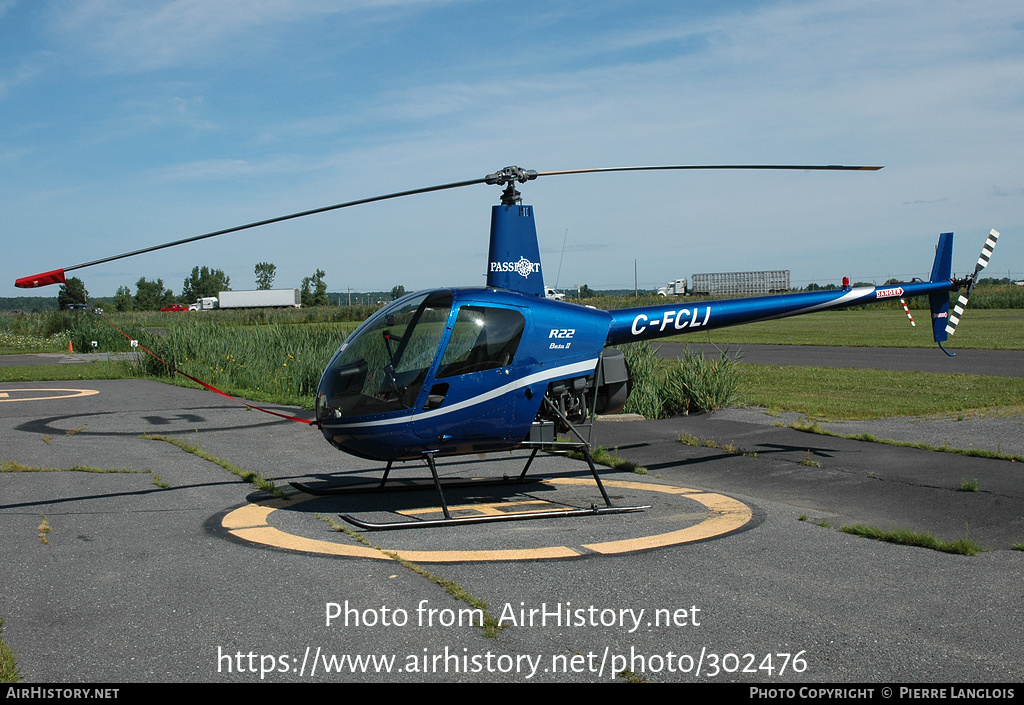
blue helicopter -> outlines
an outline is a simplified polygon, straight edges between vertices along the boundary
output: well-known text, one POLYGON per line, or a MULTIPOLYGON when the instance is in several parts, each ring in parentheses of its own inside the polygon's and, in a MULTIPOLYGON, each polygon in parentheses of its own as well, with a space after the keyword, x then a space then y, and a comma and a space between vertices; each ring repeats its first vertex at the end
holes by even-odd
POLYGON ((431 483, 439 496, 444 519, 373 523, 346 515, 344 519, 363 529, 407 528, 638 511, 647 507, 612 505, 590 453, 594 416, 621 411, 632 389, 632 376, 621 351, 613 346, 746 323, 916 296, 928 296, 935 340, 940 346, 955 330, 979 273, 986 267, 999 233, 992 230, 972 275, 958 279, 951 276, 953 233, 940 235, 929 281, 922 281, 745 298, 640 307, 605 311, 546 298, 533 207, 523 204, 516 185, 544 176, 617 171, 710 169, 831 170, 878 170, 881 166, 719 165, 693 166, 623 167, 541 172, 509 166, 486 177, 352 201, 204 234, 17 280, 16 286, 31 287, 64 281, 66 271, 272 223, 371 202, 482 183, 504 186, 500 204, 492 207, 486 286, 479 288, 442 288, 411 293, 380 309, 357 328, 339 347, 324 371, 316 393, 316 425, 331 445, 357 457, 387 463, 382 480, 370 486, 318 488, 297 484, 303 491, 330 494, 405 488, 410 485, 386 485, 394 461, 425 461, 431 472, 431 483), (532 450, 516 482, 523 482, 538 451, 567 447, 583 453, 605 505, 538 512, 512 512, 494 516, 453 517, 445 499, 443 486, 437 472, 435 457, 520 449, 532 450), (966 288, 950 314, 949 292, 966 288))

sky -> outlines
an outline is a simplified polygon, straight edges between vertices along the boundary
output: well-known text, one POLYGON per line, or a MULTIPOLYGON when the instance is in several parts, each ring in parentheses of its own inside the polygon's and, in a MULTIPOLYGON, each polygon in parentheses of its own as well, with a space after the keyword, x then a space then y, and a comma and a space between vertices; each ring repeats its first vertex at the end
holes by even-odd
MULTIPOLYGON (((57 294, 57 289, 16 290, 14 279, 194 235, 354 199, 482 177, 509 164, 537 170, 665 164, 882 164, 881 172, 691 171, 552 176, 520 186, 524 202, 535 208, 546 284, 560 287, 633 288, 635 267, 642 289, 699 272, 789 269, 794 284, 927 278, 939 232, 955 231, 954 273, 970 272, 990 227, 1003 233, 987 274, 1024 280, 1024 5, 1018 0, 885 0, 702 2, 399 0, 180 0, 176 2, 112 0, 0 0, 0 296, 57 294)), ((74 271, 93 297, 112 296, 118 287, 159 278, 177 293, 195 265, 225 270, 234 289, 255 288, 254 264, 266 260, 278 266, 275 287, 295 287, 320 268, 331 292, 484 285, 490 210, 501 194, 495 186, 478 185, 344 209, 74 271)))

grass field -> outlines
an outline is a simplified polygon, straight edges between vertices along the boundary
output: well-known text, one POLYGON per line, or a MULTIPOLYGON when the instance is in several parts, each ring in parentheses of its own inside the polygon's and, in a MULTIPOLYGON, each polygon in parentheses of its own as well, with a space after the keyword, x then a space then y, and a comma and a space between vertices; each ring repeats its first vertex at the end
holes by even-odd
MULTIPOLYGON (((258 312, 109 314, 105 317, 179 368, 232 394, 257 401, 283 403, 312 408, 313 392, 328 359, 358 322, 338 320, 332 310, 258 312)), ((823 368, 787 367, 739 364, 739 403, 765 407, 774 412, 795 411, 815 418, 858 419, 959 412, 992 408, 1024 408, 1024 380, 998 377, 823 368)), ((928 313, 919 310, 915 315, 920 325, 913 329, 900 309, 873 309, 826 312, 673 338, 685 342, 711 341, 721 345, 766 344, 821 344, 847 346, 932 347, 928 313)), ((130 351, 130 341, 94 315, 45 314, 31 320, 0 317, 3 352, 63 351, 73 339, 79 351, 97 339, 99 351, 130 351)), ((148 377, 185 386, 196 386, 178 375, 171 376, 163 365, 147 359, 144 365, 133 368, 117 362, 0 368, 0 382, 148 377)), ((1024 349, 1024 309, 981 309, 969 311, 947 348, 1024 349)))
POLYGON ((771 412, 799 412, 811 418, 845 420, 960 413, 980 409, 1024 409, 1024 379, 960 374, 943 374, 886 370, 756 365, 739 364, 739 394, 742 405, 764 407, 771 412))
MULTIPOLYGON (((911 311, 917 325, 913 327, 902 310, 886 309, 827 311, 808 315, 749 324, 663 339, 678 342, 712 342, 723 345, 765 344, 780 345, 821 345, 859 347, 933 347, 930 313, 926 310, 911 311)), ((1024 349, 1024 309, 980 309, 967 311, 956 332, 945 345, 949 349, 1024 349)))
POLYGON ((0 366, 0 382, 70 381, 75 380, 98 379, 122 379, 136 376, 127 364, 120 362, 92 362, 80 364, 67 364, 16 366, 0 366))

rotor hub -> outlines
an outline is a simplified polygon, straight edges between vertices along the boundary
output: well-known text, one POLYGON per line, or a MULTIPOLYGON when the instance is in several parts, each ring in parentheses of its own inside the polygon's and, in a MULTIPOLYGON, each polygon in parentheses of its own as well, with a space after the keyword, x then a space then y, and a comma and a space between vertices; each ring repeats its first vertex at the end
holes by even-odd
POLYGON ((506 185, 501 198, 501 204, 507 206, 515 205, 521 202, 521 194, 515 188, 515 182, 523 183, 537 178, 538 172, 534 170, 527 170, 517 166, 509 166, 485 177, 485 184, 506 185))

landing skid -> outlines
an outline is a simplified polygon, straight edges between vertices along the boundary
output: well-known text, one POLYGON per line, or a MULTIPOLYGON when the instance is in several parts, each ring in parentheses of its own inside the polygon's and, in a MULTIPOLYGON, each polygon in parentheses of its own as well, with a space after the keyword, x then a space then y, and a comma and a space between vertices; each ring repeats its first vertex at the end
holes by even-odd
MULTIPOLYGON (((385 487, 383 482, 336 485, 315 485, 299 482, 290 482, 291 486, 302 492, 316 496, 339 496, 353 494, 366 494, 383 492, 418 491, 435 487, 431 479, 411 479, 391 483, 385 487)), ((530 485, 543 483, 543 478, 538 476, 527 479, 506 476, 501 478, 441 479, 442 488, 453 489, 499 486, 514 484, 530 485)))
MULTIPOLYGON (((622 507, 613 506, 598 473, 587 444, 579 444, 606 505, 601 507, 593 505, 587 509, 571 508, 536 511, 515 512, 457 517, 452 515, 444 495, 444 488, 532 484, 541 480, 526 480, 525 476, 536 455, 541 449, 540 445, 534 446, 525 466, 520 474, 515 478, 452 481, 442 483, 438 475, 433 452, 423 453, 431 472, 433 488, 437 490, 444 518, 432 520, 414 520, 378 523, 364 521, 347 514, 340 515, 343 520, 361 529, 370 531, 399 529, 430 528, 496 522, 552 518, 591 516, 635 512, 647 509, 650 505, 622 507)), ((431 487, 426 481, 413 484, 392 485, 385 488, 385 482, 391 467, 389 463, 381 482, 372 486, 367 485, 350 487, 327 488, 320 490, 321 494, 340 494, 390 491, 394 489, 411 490, 431 487)))

